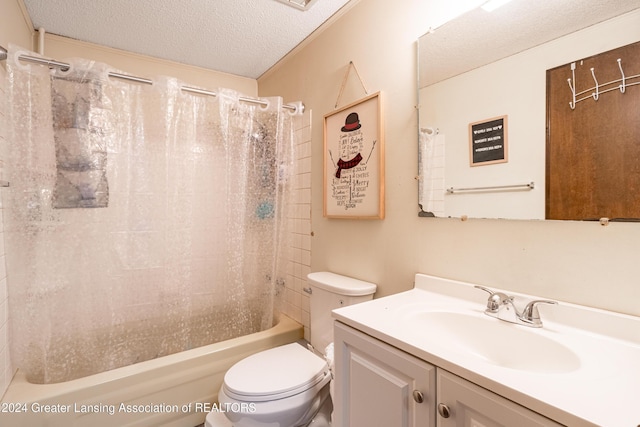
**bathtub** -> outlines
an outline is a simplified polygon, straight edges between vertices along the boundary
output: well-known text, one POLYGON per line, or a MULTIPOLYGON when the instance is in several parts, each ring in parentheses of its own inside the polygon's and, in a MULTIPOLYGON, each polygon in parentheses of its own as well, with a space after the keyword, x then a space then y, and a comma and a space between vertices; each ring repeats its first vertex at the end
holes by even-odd
POLYGON ((0 424, 4 427, 62 427, 77 426, 106 427, 145 426, 154 427, 161 426, 192 427, 203 423, 208 412, 213 408, 226 371, 236 362, 249 355, 259 351, 299 340, 303 335, 302 325, 281 314, 279 323, 268 330, 170 355, 101 373, 57 384, 30 384, 19 369, 0 403, 0 424))

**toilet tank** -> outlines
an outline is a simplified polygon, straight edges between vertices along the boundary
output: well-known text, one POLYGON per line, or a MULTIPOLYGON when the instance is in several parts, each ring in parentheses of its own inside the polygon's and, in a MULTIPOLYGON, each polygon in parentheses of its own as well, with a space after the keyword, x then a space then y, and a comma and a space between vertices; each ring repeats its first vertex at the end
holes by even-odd
POLYGON ((329 272, 315 272, 309 274, 307 278, 311 289, 310 302, 310 340, 313 347, 318 351, 322 353, 333 340, 333 319, 331 315, 331 311, 338 308, 366 301, 371 300, 376 290, 376 284, 329 272))

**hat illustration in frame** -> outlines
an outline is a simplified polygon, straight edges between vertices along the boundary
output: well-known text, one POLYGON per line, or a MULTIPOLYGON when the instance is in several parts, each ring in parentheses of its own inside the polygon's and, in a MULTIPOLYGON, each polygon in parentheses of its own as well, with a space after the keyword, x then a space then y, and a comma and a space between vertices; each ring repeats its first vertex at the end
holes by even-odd
POLYGON ((345 124, 341 129, 342 132, 347 132, 356 131, 354 130, 360 129, 361 126, 358 115, 356 112, 352 112, 347 116, 345 120, 345 124))

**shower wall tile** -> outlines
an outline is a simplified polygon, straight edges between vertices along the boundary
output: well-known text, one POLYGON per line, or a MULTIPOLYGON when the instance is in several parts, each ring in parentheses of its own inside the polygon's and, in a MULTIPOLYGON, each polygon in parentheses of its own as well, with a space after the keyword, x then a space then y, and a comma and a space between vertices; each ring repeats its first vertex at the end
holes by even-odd
POLYGON ((304 158, 299 160, 299 173, 311 173, 311 159, 309 156, 308 158, 304 158))
POLYGON ((311 249, 311 236, 309 235, 305 235, 301 236, 300 246, 302 249, 310 251, 311 249))
MULTIPOLYGON (((6 275, 4 240, 4 235, 2 223, 3 214, 1 200, 0 202, 0 397, 4 394, 14 373, 10 360, 9 351, 9 330, 8 299, 6 275)), ((7 137, 6 114, 6 84, 6 72, 4 68, 0 67, 0 146, 4 146, 7 137)), ((0 179, 10 181, 10 178, 6 176, 4 168, 4 153, 0 153, 0 179)))
POLYGON ((285 291, 283 310, 285 314, 304 325, 306 339, 309 340, 309 296, 303 289, 307 287, 306 277, 310 270, 311 243, 310 239, 311 223, 311 112, 307 110, 302 117, 297 119, 296 128, 296 144, 294 176, 293 180, 295 188, 294 205, 288 222, 293 235, 291 240, 292 245, 285 291))

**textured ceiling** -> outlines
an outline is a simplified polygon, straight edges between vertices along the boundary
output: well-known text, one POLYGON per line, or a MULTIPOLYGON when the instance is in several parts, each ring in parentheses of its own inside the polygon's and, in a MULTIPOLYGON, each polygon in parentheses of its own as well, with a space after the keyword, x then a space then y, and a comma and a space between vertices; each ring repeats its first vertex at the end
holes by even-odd
POLYGON ((479 8, 475 9, 421 37, 419 42, 420 72, 419 78, 421 87, 429 85, 517 53, 630 11, 640 8, 640 0, 515 0, 490 13, 479 8))
POLYGON ((309 10, 303 11, 274 0, 23 0, 35 28, 44 28, 46 32, 137 53, 256 79, 277 62, 346 4, 350 0, 316 0, 309 10))

